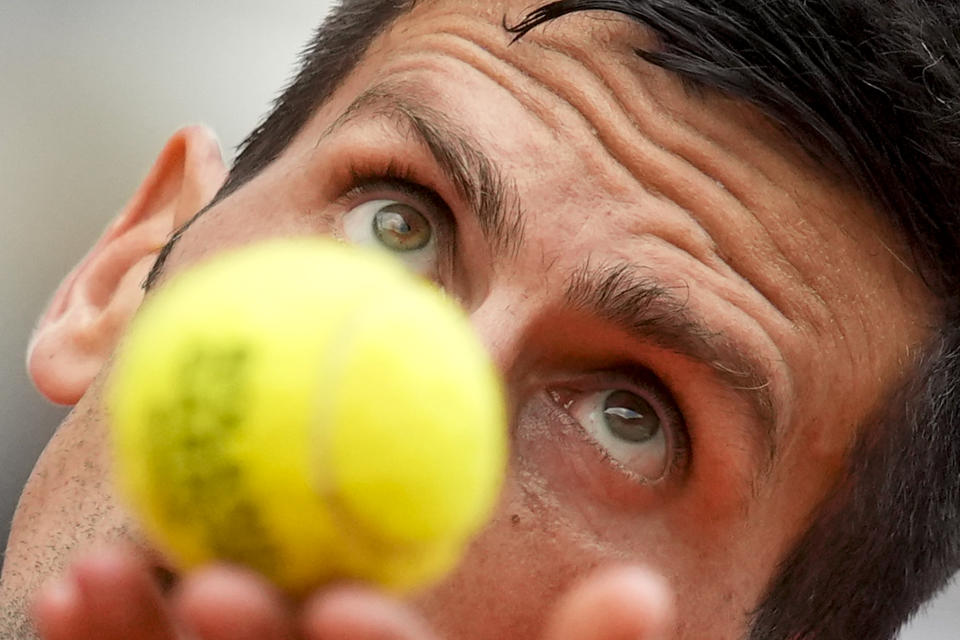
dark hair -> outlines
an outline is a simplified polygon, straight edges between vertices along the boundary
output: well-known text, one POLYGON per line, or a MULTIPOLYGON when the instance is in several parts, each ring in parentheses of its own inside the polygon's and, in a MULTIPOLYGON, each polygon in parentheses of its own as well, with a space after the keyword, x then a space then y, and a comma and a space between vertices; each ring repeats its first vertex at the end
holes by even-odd
MULTIPOLYGON (((541 7, 507 28, 519 38, 540 25, 578 11, 613 11, 649 27, 659 40, 653 49, 636 51, 643 60, 671 71, 698 88, 734 96, 757 106, 827 167, 838 167, 863 190, 910 244, 914 265, 942 304, 942 322, 912 374, 861 432, 844 479, 783 563, 753 617, 751 640, 840 639, 879 640, 893 637, 900 625, 960 567, 960 210, 960 3, 944 0, 562 0, 541 7)), ((301 71, 264 123, 247 139, 220 199, 275 159, 320 103, 332 93, 376 36, 413 3, 386 0, 342 0, 306 51, 301 71)), ((150 278, 160 269, 166 250, 150 278)))

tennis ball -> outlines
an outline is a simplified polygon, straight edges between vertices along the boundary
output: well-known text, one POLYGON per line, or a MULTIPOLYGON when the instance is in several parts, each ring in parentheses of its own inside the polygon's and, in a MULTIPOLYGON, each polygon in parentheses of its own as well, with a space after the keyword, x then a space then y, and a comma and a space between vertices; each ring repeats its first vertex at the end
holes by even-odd
POLYGON ((249 565, 295 595, 329 580, 345 578, 375 581, 391 589, 407 590, 439 577, 454 565, 469 538, 484 524, 494 506, 505 465, 505 410, 497 373, 459 308, 430 284, 417 278, 388 256, 316 239, 288 239, 229 252, 179 275, 145 301, 116 357, 105 394, 112 427, 117 485, 160 548, 184 570, 216 559, 249 565))

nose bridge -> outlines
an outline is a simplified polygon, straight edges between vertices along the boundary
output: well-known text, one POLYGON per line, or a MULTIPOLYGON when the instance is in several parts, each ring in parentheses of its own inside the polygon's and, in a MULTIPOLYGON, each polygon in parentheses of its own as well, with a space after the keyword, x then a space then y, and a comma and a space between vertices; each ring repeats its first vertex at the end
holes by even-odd
POLYGON ((527 291, 517 286, 510 286, 508 282, 502 282, 492 287, 480 305, 474 308, 470 314, 471 321, 477 333, 504 379, 509 380, 515 376, 515 370, 522 354, 524 335, 532 322, 536 311, 531 301, 532 297, 527 291))

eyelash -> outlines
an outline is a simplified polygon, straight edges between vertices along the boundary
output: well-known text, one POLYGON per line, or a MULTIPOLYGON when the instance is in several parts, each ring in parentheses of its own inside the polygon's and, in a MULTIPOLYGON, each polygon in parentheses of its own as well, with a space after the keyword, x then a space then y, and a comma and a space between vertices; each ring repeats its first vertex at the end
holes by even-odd
MULTIPOLYGON (((580 394, 596 392, 605 389, 623 388, 645 398, 656 408, 663 412, 665 421, 669 425, 671 457, 662 479, 668 480, 677 474, 687 472, 691 461, 691 439, 689 430, 671 391, 649 369, 630 367, 614 367, 616 368, 585 375, 585 382, 564 387, 567 391, 580 394)), ((555 390, 550 390, 549 396, 566 423, 575 428, 582 428, 577 419, 568 412, 555 390)), ((627 470, 602 447, 598 445, 596 448, 603 462, 616 468, 624 474, 632 477, 634 474, 627 470)))
POLYGON ((378 190, 388 190, 397 191, 416 200, 430 210, 450 216, 450 208, 443 199, 432 189, 423 185, 413 168, 391 160, 388 164, 381 166, 363 166, 352 163, 347 169, 349 180, 348 185, 335 204, 342 206, 357 206, 355 201, 378 190))

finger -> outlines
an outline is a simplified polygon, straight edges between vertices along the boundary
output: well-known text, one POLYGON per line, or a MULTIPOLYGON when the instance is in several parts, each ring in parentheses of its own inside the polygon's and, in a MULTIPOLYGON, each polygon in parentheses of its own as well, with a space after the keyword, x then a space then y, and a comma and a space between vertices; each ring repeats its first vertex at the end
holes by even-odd
POLYGON ((545 640, 654 640, 668 637, 674 618, 672 596, 668 586, 662 578, 644 569, 625 567, 605 570, 587 579, 562 598, 548 625, 545 640))
POLYGON ((429 629, 425 622, 403 605, 375 592, 356 587, 342 587, 322 594, 308 601, 305 606, 302 624, 303 637, 307 640, 437 640, 437 636, 429 629))
POLYGON ((39 631, 48 640, 176 640, 173 626, 162 600, 161 594, 144 566, 129 552, 116 550, 105 550, 92 553, 75 562, 65 576, 42 592, 34 609, 39 631))
POLYGON ((87 626, 86 618, 81 614, 80 596, 76 583, 72 576, 64 576, 47 583, 40 590, 33 604, 32 615, 36 629, 43 640, 87 640, 93 636, 87 626))
POLYGON ((295 637, 290 607, 279 592, 260 577, 239 568, 227 567, 212 567, 186 577, 180 585, 173 597, 173 607, 187 629, 201 640, 290 640, 295 637))

